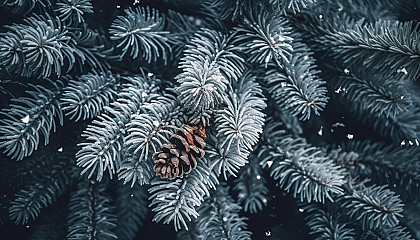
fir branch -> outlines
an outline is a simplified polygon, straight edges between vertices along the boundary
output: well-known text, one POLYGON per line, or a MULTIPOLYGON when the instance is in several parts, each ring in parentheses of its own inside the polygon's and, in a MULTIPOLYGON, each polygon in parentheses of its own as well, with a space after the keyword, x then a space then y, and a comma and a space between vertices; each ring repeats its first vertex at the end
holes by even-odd
POLYGON ((408 231, 405 227, 397 226, 396 227, 390 228, 386 228, 379 230, 369 230, 364 234, 362 235, 360 239, 365 240, 391 240, 395 239, 402 240, 414 240, 408 231))
POLYGON ((234 21, 245 14, 256 5, 262 6, 261 5, 260 3, 255 3, 258 1, 250 0, 208 0, 208 4, 213 8, 219 13, 221 18, 225 20, 230 20, 234 21))
POLYGON ((247 73, 241 77, 238 84, 240 87, 236 93, 231 92, 228 99, 225 100, 228 106, 217 111, 216 112, 215 117, 216 129, 217 133, 216 136, 219 140, 218 148, 223 148, 228 149, 235 148, 238 153, 245 151, 251 151, 253 146, 258 142, 259 134, 262 133, 262 128, 264 124, 264 115, 262 111, 266 106, 261 95, 261 91, 259 86, 256 82, 254 77, 247 73))
POLYGON ((383 229, 395 227, 399 222, 398 218, 404 216, 402 215, 403 209, 403 205, 398 195, 388 189, 384 186, 366 186, 364 182, 355 184, 351 182, 345 189, 350 193, 337 198, 337 203, 342 209, 346 209, 349 216, 352 220, 360 222, 364 230, 371 229, 383 229))
POLYGON ((98 70, 101 72, 105 72, 111 68, 111 67, 108 61, 116 59, 117 57, 112 55, 114 49, 110 45, 105 37, 97 31, 90 29, 84 24, 81 29, 74 30, 68 33, 73 38, 69 41, 69 45, 73 48, 77 57, 76 61, 80 70, 83 70, 83 67, 86 63, 93 70, 98 70))
POLYGON ((118 239, 114 232, 114 229, 116 225, 116 218, 112 213, 113 209, 110 205, 111 201, 110 197, 105 192, 106 185, 102 183, 95 183, 94 181, 84 180, 77 185, 77 191, 72 194, 69 205, 68 206, 71 211, 68 220, 68 231, 67 238, 72 240, 81 239, 118 239))
POLYGON ((299 120, 308 120, 311 116, 312 111, 318 116, 325 107, 328 101, 327 92, 324 81, 316 75, 320 72, 315 69, 316 66, 314 58, 306 45, 299 42, 299 39, 297 39, 292 45, 294 49, 290 58, 280 69, 277 66, 271 70, 268 71, 265 80, 267 84, 268 91, 274 99, 280 108, 294 116, 301 115, 299 120))
POLYGON ((154 80, 144 75, 125 78, 129 82, 123 85, 123 90, 116 96, 117 100, 109 105, 104 107, 106 112, 101 115, 89 125, 82 135, 87 140, 77 145, 83 148, 76 153, 77 165, 84 168, 81 174, 89 172, 88 178, 91 178, 96 171, 96 181, 101 181, 105 171, 108 170, 111 179, 115 173, 119 171, 123 157, 125 145, 123 140, 127 130, 126 124, 130 122, 134 115, 140 113, 140 107, 145 103, 156 97, 155 93, 157 90, 153 83, 148 85, 148 82, 154 80))
POLYGON ((93 8, 92 3, 88 0, 59 0, 59 2, 55 4, 57 5, 57 9, 55 10, 59 15, 62 21, 65 21, 69 23, 69 25, 78 24, 85 22, 83 15, 86 14, 93 13, 93 8))
POLYGON ((50 88, 46 88, 40 85, 29 84, 33 90, 26 91, 27 96, 14 99, 9 109, 4 109, 1 113, 4 117, 0 122, 0 148, 4 148, 4 152, 13 159, 20 160, 32 154, 38 147, 41 133, 44 139, 45 145, 49 143, 49 137, 51 130, 55 131, 56 125, 56 119, 57 117, 61 126, 63 123, 63 114, 59 102, 59 98, 62 92, 62 84, 60 80, 53 83, 46 79, 47 85, 50 85, 50 88))
POLYGON ((289 10, 293 12, 294 13, 300 12, 301 10, 301 8, 307 8, 308 6, 318 1, 315 0, 268 0, 269 4, 271 4, 275 10, 282 12, 285 14, 289 10))
POLYGON ((133 115, 130 122, 126 124, 127 130, 127 134, 124 140, 125 145, 124 160, 121 165, 119 173, 119 179, 124 179, 124 183, 131 182, 132 187, 137 180, 140 184, 149 183, 150 178, 155 174, 151 172, 151 157, 160 147, 163 143, 168 142, 169 137, 179 125, 180 114, 180 110, 173 96, 167 95, 144 105, 141 110, 141 113, 133 115))
POLYGON ((266 207, 268 200, 268 195, 269 191, 266 185, 268 183, 265 179, 263 174, 262 169, 259 165, 257 156, 251 153, 250 159, 250 163, 241 170, 239 177, 235 179, 234 191, 237 192, 238 199, 238 203, 242 205, 245 212, 250 212, 248 213, 254 214, 262 210, 265 205, 266 207))
POLYGON ((75 121, 83 120, 94 117, 100 114, 104 107, 109 105, 115 98, 120 89, 120 87, 117 79, 113 77, 109 71, 108 73, 92 74, 93 73, 83 75, 76 80, 72 79, 66 88, 61 101, 63 110, 66 112, 66 115, 70 115, 70 119, 75 119, 75 121))
POLYGON ((30 220, 34 220, 39 214, 42 209, 50 205, 56 201, 56 199, 65 193, 67 187, 71 182, 65 168, 66 162, 59 162, 51 167, 46 173, 47 175, 42 177, 40 180, 29 184, 16 193, 15 197, 9 209, 10 217, 17 224, 26 224, 30 220))
POLYGON ((312 26, 305 29, 316 33, 316 41, 321 45, 323 50, 329 51, 333 51, 333 55, 348 68, 356 64, 362 65, 366 68, 372 69, 385 75, 405 74, 405 77, 412 80, 417 80, 420 76, 420 49, 417 43, 420 41, 420 36, 419 25, 411 21, 403 23, 398 21, 380 20, 374 23, 365 24, 361 21, 355 22, 344 15, 337 18, 327 18, 321 22, 316 17, 310 18, 312 26), (319 25, 313 26, 315 20, 319 25))
POLYGON ((167 36, 170 33, 164 30, 164 21, 157 10, 153 9, 140 7, 134 10, 130 9, 125 10, 125 16, 118 16, 113 22, 109 31, 111 35, 111 40, 118 42, 117 47, 122 49, 122 57, 128 54, 133 58, 142 57, 148 62, 154 62, 161 56, 166 64, 170 48, 167 36))
POLYGON ((190 43, 186 45, 184 52, 185 56, 180 60, 180 68, 188 68, 191 64, 191 62, 200 62, 204 63, 207 59, 210 62, 215 62, 222 74, 228 79, 238 80, 245 69, 245 60, 239 54, 241 49, 237 46, 235 46, 235 38, 238 36, 234 33, 227 35, 217 31, 209 29, 202 29, 194 35, 190 43))
POLYGON ((317 202, 325 202, 326 198, 333 202, 333 195, 342 195, 343 191, 342 187, 345 182, 344 177, 345 173, 343 169, 333 163, 330 159, 326 157, 324 152, 317 148, 308 144, 305 140, 287 135, 283 129, 277 124, 270 122, 265 130, 266 134, 263 139, 274 139, 268 141, 268 145, 264 146, 260 156, 264 156, 260 164, 264 167, 270 169, 270 174, 274 179, 279 181, 280 186, 289 192, 293 193, 294 197, 300 196, 301 201, 307 200, 309 203, 313 200, 317 202))
POLYGON ((356 235, 354 229, 350 228, 347 224, 339 222, 337 217, 334 216, 330 213, 320 208, 315 204, 309 204, 303 208, 308 214, 305 218, 306 221, 311 230, 310 234, 316 235, 316 240, 331 240, 329 239, 338 240, 348 240, 355 239, 356 235))
POLYGON ((224 239, 228 240, 251 239, 251 232, 246 230, 247 225, 244 221, 248 218, 238 216, 242 208, 237 204, 235 202, 229 194, 229 187, 222 185, 215 189, 211 194, 199 208, 200 217, 197 219, 199 229, 202 229, 202 233, 203 239, 224 239))
POLYGON ((181 84, 176 89, 176 91, 181 93, 178 98, 181 104, 193 112, 197 111, 200 112, 213 109, 224 100, 223 96, 228 84, 228 80, 221 74, 219 66, 215 62, 211 62, 207 58, 204 62, 198 61, 192 61, 187 65, 182 66, 184 71, 175 77, 176 80, 181 84))
POLYGON ((148 213, 147 202, 148 193, 146 188, 142 186, 138 185, 134 185, 132 189, 129 185, 118 184, 117 193, 117 197, 115 201, 117 218, 117 228, 115 232, 119 239, 125 240, 129 240, 133 239, 146 218, 148 213))
POLYGON ((211 170, 211 166, 207 162, 206 158, 202 158, 198 163, 197 167, 189 174, 180 179, 177 179, 172 181, 155 178, 152 182, 152 187, 149 189, 151 202, 150 206, 156 214, 152 220, 158 222, 163 220, 163 224, 168 224, 173 221, 175 230, 178 230, 182 228, 188 229, 188 224, 193 218, 197 218, 199 214, 196 209, 204 200, 205 195, 210 196, 209 188, 214 188, 218 183, 217 178, 211 170))
POLYGON ((11 31, 0 36, 0 49, 2 50, 0 56, 0 62, 6 67, 9 72, 14 72, 16 69, 20 75, 28 77, 32 76, 49 77, 54 73, 58 76, 61 75, 63 66, 66 65, 64 69, 68 70, 72 69, 75 58, 73 50, 68 44, 69 39, 68 32, 65 28, 61 26, 61 22, 58 18, 54 19, 47 17, 36 16, 25 19, 25 24, 18 24, 6 27, 11 31))
POLYGON ((260 8, 260 9, 254 11, 244 18, 243 23, 234 29, 238 32, 237 41, 241 43, 241 48, 249 55, 248 62, 263 64, 267 67, 269 62, 273 62, 280 66, 284 63, 287 63, 293 50, 292 43, 293 39, 290 35, 291 28, 288 26, 288 22, 282 17, 277 14, 271 13, 260 8))
POLYGON ((357 141, 342 145, 343 151, 355 151, 358 155, 358 162, 355 171, 359 176, 371 178, 380 184, 388 184, 393 190, 398 192, 403 199, 407 201, 416 201, 420 200, 420 151, 407 143, 407 146, 396 147, 386 146, 385 144, 368 142, 366 141, 357 141))
POLYGON ((386 117, 395 117, 400 113, 408 110, 412 102, 407 92, 398 80, 393 78, 378 76, 369 76, 365 73, 363 77, 358 74, 352 73, 347 75, 342 75, 337 85, 339 90, 341 87, 344 92, 345 90, 346 99, 353 104, 358 103, 364 110, 369 110, 372 114, 380 116, 382 115, 386 117))

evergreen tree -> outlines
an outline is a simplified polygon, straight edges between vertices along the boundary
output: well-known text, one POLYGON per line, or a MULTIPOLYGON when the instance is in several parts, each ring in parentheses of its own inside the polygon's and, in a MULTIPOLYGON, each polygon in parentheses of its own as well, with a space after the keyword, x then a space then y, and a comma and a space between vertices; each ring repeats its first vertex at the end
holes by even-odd
POLYGON ((0 233, 3 239, 162 239, 166 228, 170 239, 338 239, 420 239, 420 17, 418 0, 197 0, 120 1, 80 0, 0 0, 0 139, 0 233), (275 212, 284 213, 289 228, 278 222, 275 212))

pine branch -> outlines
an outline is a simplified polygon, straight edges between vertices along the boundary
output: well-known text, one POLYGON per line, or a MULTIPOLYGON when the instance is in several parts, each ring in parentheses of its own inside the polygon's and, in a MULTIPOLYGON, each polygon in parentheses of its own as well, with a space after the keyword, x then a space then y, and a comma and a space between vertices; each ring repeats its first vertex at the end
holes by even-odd
POLYGON ((47 17, 36 16, 25 19, 25 24, 16 24, 6 28, 10 31, 0 36, 0 63, 7 68, 8 72, 16 72, 23 76, 49 77, 54 73, 58 76, 62 75, 62 70, 71 70, 75 61, 74 50, 68 44, 69 38, 67 30, 61 26, 61 22, 59 18, 54 19, 47 17))
POLYGON ((117 56, 113 56, 113 48, 105 37, 97 31, 88 28, 87 25, 83 25, 81 29, 77 29, 70 32, 69 33, 72 39, 69 41, 69 45, 74 49, 75 55, 79 57, 75 59, 79 69, 83 71, 83 66, 88 65, 91 70, 97 70, 101 72, 107 72, 111 67, 108 61, 117 59, 117 56))
POLYGON ((361 74, 352 73, 347 75, 342 75, 337 85, 337 89, 345 91, 347 101, 353 104, 359 104, 361 109, 370 111, 373 115, 389 117, 395 117, 400 113, 408 110, 412 104, 412 100, 406 90, 399 81, 393 78, 378 76, 369 76, 366 74, 361 75, 361 74))
POLYGON ((83 15, 86 14, 93 13, 93 8, 92 3, 88 0, 59 0, 59 2, 55 4, 57 5, 57 9, 55 10, 61 19, 62 21, 66 21, 69 25, 78 24, 85 22, 83 15))
POLYGON ((70 213, 68 220, 68 231, 67 238, 72 240, 81 239, 118 239, 114 232, 116 224, 116 217, 112 214, 113 209, 110 205, 111 200, 109 196, 105 194, 106 185, 102 183, 95 183, 94 181, 84 180, 78 183, 77 191, 72 194, 69 205, 70 213))
POLYGON ((342 145, 343 151, 353 151, 358 154, 356 172, 362 176, 371 178, 380 184, 388 184, 394 191, 398 192, 403 199, 407 201, 416 201, 420 200, 420 165, 419 167, 420 152, 418 149, 414 148, 407 143, 408 146, 395 147, 387 146, 383 144, 363 141, 364 142, 350 142, 352 143, 342 145))
POLYGON ((316 235, 316 240, 331 240, 329 239, 338 240, 348 240, 355 239, 355 232, 348 224, 342 223, 334 216, 330 213, 320 208, 315 204, 309 204, 303 208, 308 214, 305 218, 306 221, 311 230, 310 234, 316 235))
POLYGON ((244 18, 243 23, 234 29, 238 32, 237 41, 240 42, 243 50, 249 56, 248 61, 252 63, 264 64, 267 68, 268 63, 273 62, 280 66, 288 62, 293 50, 292 44, 293 40, 291 36, 291 29, 288 25, 288 22, 278 14, 270 13, 262 8, 258 8, 260 9, 252 11, 248 16, 244 18))
POLYGON ((118 42, 117 47, 122 49, 122 57, 128 54, 133 58, 142 57, 149 63, 154 62, 161 56, 166 64, 170 48, 167 36, 170 32, 164 31, 164 21, 157 10, 153 9, 140 7, 134 10, 130 9, 125 10, 125 16, 118 16, 113 22, 109 31, 111 35, 111 40, 118 42))
POLYGON ((291 11, 294 13, 300 12, 301 10, 301 8, 306 8, 310 5, 315 4, 313 3, 318 2, 315 0, 268 0, 269 4, 273 5, 274 9, 285 14, 290 10, 291 11))
POLYGON ((109 71, 108 73, 92 74, 93 73, 83 75, 76 80, 74 79, 70 80, 61 99, 62 108, 66 113, 66 115, 70 115, 70 119, 74 119, 76 121, 92 118, 100 114, 104 107, 109 105, 109 103, 115 100, 116 96, 120 90, 120 85, 117 79, 113 77, 109 71))
POLYGON ((225 100, 228 106, 215 112, 216 136, 221 143, 216 147, 227 149, 235 148, 238 153, 245 151, 251 151, 253 146, 258 142, 259 135, 262 133, 264 122, 264 115, 262 112, 266 105, 262 96, 261 90, 254 77, 248 72, 241 76, 241 78, 238 83, 239 86, 235 89, 237 93, 231 92, 229 98, 225 100))
POLYGON ((210 196, 209 188, 214 188, 218 183, 216 175, 212 171, 205 157, 198 161, 198 166, 189 174, 180 179, 172 180, 163 180, 156 178, 151 182, 152 186, 149 190, 150 194, 151 204, 149 205, 156 214, 152 221, 159 222, 163 220, 164 225, 173 222, 176 231, 182 228, 188 229, 188 224, 193 218, 197 218, 199 214, 196 209, 204 200, 205 195, 210 196))
POLYGON ((254 214, 262 210, 265 205, 266 207, 268 200, 268 195, 269 191, 266 185, 267 183, 265 179, 263 174, 262 169, 259 165, 257 155, 251 154, 249 158, 251 159, 249 164, 243 168, 240 172, 239 177, 235 179, 234 191, 237 192, 238 198, 238 203, 242 205, 245 212, 250 212, 248 213, 254 214))
POLYGON ((341 16, 338 18, 326 18, 320 21, 318 17, 308 17, 307 21, 310 22, 310 27, 305 27, 308 32, 315 33, 315 41, 319 43, 322 49, 328 51, 332 51, 333 55, 348 68, 357 64, 385 75, 400 75, 412 80, 417 80, 420 76, 420 49, 417 43, 420 39, 419 25, 411 21, 405 23, 394 21, 380 20, 374 23, 363 24, 363 20, 357 22, 345 16, 341 16))
POLYGON ((299 42, 298 38, 292 43, 293 51, 289 60, 283 64, 284 66, 279 69, 276 65, 274 69, 268 71, 265 79, 268 91, 280 108, 294 116, 300 115, 299 120, 308 120, 311 116, 312 111, 316 115, 320 115, 320 113, 325 107, 329 98, 327 96, 327 90, 325 86, 325 81, 317 77, 318 72, 315 68, 315 59, 311 56, 312 54, 306 45, 299 42))
POLYGON ((9 209, 10 217, 17 224, 26 224, 30 220, 35 220, 42 209, 50 205, 56 201, 56 199, 65 193, 67 186, 72 182, 69 178, 69 174, 66 170, 66 162, 59 162, 51 167, 47 166, 50 171, 45 171, 46 175, 39 180, 33 183, 30 183, 15 194, 15 198, 11 204, 9 209))
POLYGON ((229 187, 222 185, 215 189, 211 194, 199 208, 200 217, 198 219, 198 228, 202 230, 203 239, 225 239, 230 240, 251 239, 251 232, 246 230, 247 225, 245 222, 247 218, 238 216, 242 208, 237 204, 235 202, 229 194, 229 187))
POLYGON ((403 240, 414 240, 414 238, 412 238, 410 234, 405 227, 398 226, 391 228, 387 228, 379 230, 370 230, 365 233, 361 237, 362 240, 373 240, 371 239, 378 240, 390 240, 394 239, 403 240))
POLYGON ((180 84, 176 89, 180 94, 178 98, 181 104, 187 108, 192 112, 202 112, 208 110, 213 109, 224 100, 224 93, 227 87, 228 81, 220 72, 220 67, 213 61, 212 63, 208 58, 204 62, 196 61, 189 62, 188 66, 184 65, 183 68, 183 72, 181 73, 175 78, 180 84))
POLYGON ((101 182, 104 172, 108 170, 110 178, 119 171, 123 160, 123 156, 125 145, 123 140, 127 130, 126 124, 130 122, 134 115, 139 114, 141 106, 145 103, 156 97, 157 88, 152 84, 147 83, 155 80, 144 75, 141 75, 124 78, 129 82, 122 85, 123 90, 116 96, 117 100, 104 108, 106 112, 101 115, 88 126, 82 135, 87 140, 77 145, 83 148, 76 153, 77 165, 83 168, 82 174, 89 172, 88 178, 91 178, 96 171, 96 180, 101 182))
POLYGON ((119 179, 124 179, 124 183, 131 182, 132 187, 137 180, 141 184, 148 183, 152 176, 154 176, 154 171, 152 174, 151 165, 152 155, 159 150, 162 144, 168 142, 169 137, 179 125, 179 119, 182 119, 181 112, 173 96, 168 95, 144 105, 140 114, 133 115, 131 121, 126 125, 127 129, 127 135, 124 139, 125 147, 124 160, 121 165, 119 173, 119 179))
POLYGON ((245 69, 245 61, 240 54, 241 49, 237 46, 235 46, 235 39, 237 36, 234 32, 228 35, 211 29, 203 29, 196 33, 189 44, 186 45, 184 52, 185 56, 180 59, 180 68, 187 69, 190 67, 192 62, 199 62, 204 63, 207 59, 210 63, 214 62, 224 76, 228 79, 238 80, 245 69))
POLYGON ((116 202, 115 200, 117 219, 117 228, 115 232, 119 239, 126 240, 134 239, 135 236, 143 222, 146 218, 148 213, 147 202, 148 193, 146 188, 142 186, 138 185, 134 185, 132 189, 129 185, 122 184, 118 184, 116 202))
POLYGON ((56 118, 60 119, 58 124, 63 125, 63 114, 59 102, 63 87, 61 81, 52 82, 46 79, 46 86, 50 85, 50 88, 46 88, 40 85, 29 84, 33 90, 26 91, 27 96, 14 99, 9 109, 3 109, 2 114, 4 118, 0 120, 0 148, 5 148, 4 152, 13 159, 20 160, 32 154, 38 147, 41 133, 44 139, 45 145, 49 143, 49 137, 51 130, 55 131, 56 125, 56 118))
POLYGON ((350 193, 337 198, 337 203, 341 209, 346 209, 349 216, 352 220, 360 222, 364 230, 373 229, 383 229, 395 227, 399 222, 398 218, 404 216, 402 215, 403 209, 403 205, 398 195, 388 189, 384 186, 366 186, 364 182, 355 184, 351 182, 345 189, 350 193))
POLYGON ((264 167, 269 169, 271 175, 274 179, 279 181, 279 185, 287 191, 292 192, 294 197, 300 196, 301 201, 307 200, 308 201, 325 202, 326 198, 333 202, 333 195, 342 195, 343 191, 342 187, 345 182, 344 179, 345 172, 342 168, 336 165, 327 157, 323 151, 307 143, 304 139, 297 138, 286 134, 279 125, 268 122, 264 131, 265 134, 263 139, 271 139, 267 141, 268 145, 264 145, 260 156, 264 156, 260 164, 264 167))

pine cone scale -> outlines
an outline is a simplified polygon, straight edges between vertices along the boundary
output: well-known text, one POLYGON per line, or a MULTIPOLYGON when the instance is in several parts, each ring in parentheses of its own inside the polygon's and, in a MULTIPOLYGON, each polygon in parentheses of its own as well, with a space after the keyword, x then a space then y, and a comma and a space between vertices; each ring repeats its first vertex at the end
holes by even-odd
POLYGON ((161 150, 153 155, 154 163, 155 164, 154 169, 157 175, 163 178, 173 179, 189 173, 197 166, 197 158, 201 158, 205 156, 204 148, 206 145, 204 138, 206 137, 204 126, 200 125, 189 125, 185 124, 176 130, 176 134, 172 134, 170 137, 170 143, 161 145, 161 150))

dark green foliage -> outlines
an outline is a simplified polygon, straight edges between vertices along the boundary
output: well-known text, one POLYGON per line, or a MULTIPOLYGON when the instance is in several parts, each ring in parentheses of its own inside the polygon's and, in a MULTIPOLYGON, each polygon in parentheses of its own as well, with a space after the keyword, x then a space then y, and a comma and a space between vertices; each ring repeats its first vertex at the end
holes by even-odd
POLYGON ((251 239, 251 232, 245 230, 247 225, 245 221, 248 220, 244 217, 240 217, 239 214, 241 207, 235 203, 231 196, 229 194, 229 188, 222 184, 215 190, 211 194, 203 205, 198 209, 201 217, 197 219, 198 224, 198 228, 203 230, 200 234, 203 239, 218 239, 237 240, 242 239, 247 240, 251 239))
POLYGON ((309 212, 306 218, 308 226, 311 228, 311 234, 316 235, 315 239, 320 240, 331 240, 329 239, 338 240, 350 240, 355 238, 355 232, 351 227, 344 223, 340 223, 337 218, 338 217, 333 216, 328 212, 319 208, 314 204, 309 205, 304 205, 303 210, 309 212))
POLYGON ((120 88, 118 80, 109 72, 107 73, 89 74, 80 76, 77 80, 70 80, 68 86, 64 89, 64 93, 61 99, 62 107, 66 114, 66 115, 70 115, 70 119, 75 119, 75 121, 83 120, 97 116, 101 112, 104 107, 109 105, 115 98, 120 88))
POLYGON ((143 186, 136 184, 132 188, 128 185, 124 185, 120 182, 118 185, 116 201, 115 202, 116 207, 115 211, 117 216, 117 228, 115 232, 119 239, 126 240, 133 239, 146 218, 148 213, 148 204, 147 200, 148 196, 147 188, 143 186))
POLYGON ((56 126, 56 120, 61 126, 63 123, 63 114, 59 103, 59 99, 62 93, 63 86, 61 81, 52 82, 48 80, 42 81, 48 88, 41 85, 30 84, 31 90, 26 91, 26 95, 13 100, 13 102, 8 109, 3 109, 2 114, 4 116, 0 121, 0 147, 5 149, 4 152, 13 159, 20 160, 32 154, 38 147, 40 140, 40 135, 43 136, 45 145, 48 144, 51 130, 55 132, 56 126))
POLYGON ((418 223, 420 194, 420 84, 420 35, 418 1, 376 0, 169 0, 115 1, 87 0, 0 0, 0 147, 3 152, 0 157, 0 238, 27 239, 163 239, 177 231, 179 239, 295 239, 410 239, 420 236, 418 223), (157 152, 164 153, 161 158, 176 168, 180 166, 185 173, 174 179, 162 179, 167 168, 156 169, 157 152), (198 126, 202 139, 181 131, 181 126, 198 126), (197 159, 184 155, 198 143, 202 151, 197 159))
POLYGON ((268 200, 268 195, 269 191, 266 185, 267 183, 264 177, 262 169, 259 165, 257 156, 251 154, 249 157, 250 163, 240 171, 239 176, 235 181, 234 189, 237 193, 238 202, 243 206, 244 211, 252 213, 256 213, 262 210, 265 205, 266 207, 268 200))
POLYGON ((158 57, 162 57, 166 62, 169 52, 168 40, 166 36, 168 32, 163 30, 164 22, 157 10, 147 7, 145 8, 138 8, 133 11, 130 9, 125 11, 125 16, 119 16, 113 23, 109 32, 111 35, 111 39, 118 42, 117 47, 122 48, 122 57, 128 54, 133 58, 141 57, 150 63, 152 61, 156 61, 158 57))
POLYGON ((56 11, 61 19, 62 20, 68 22, 70 25, 75 24, 81 23, 85 21, 83 17, 84 14, 93 13, 93 8, 92 4, 90 0, 59 0, 57 4, 57 8, 58 7, 56 11))
POLYGON ((78 183, 77 190, 72 195, 68 206, 70 211, 68 222, 68 230, 67 239, 118 239, 114 232, 116 224, 116 219, 111 206, 111 199, 105 192, 106 184, 102 183, 98 183, 90 180, 83 180, 78 183))

